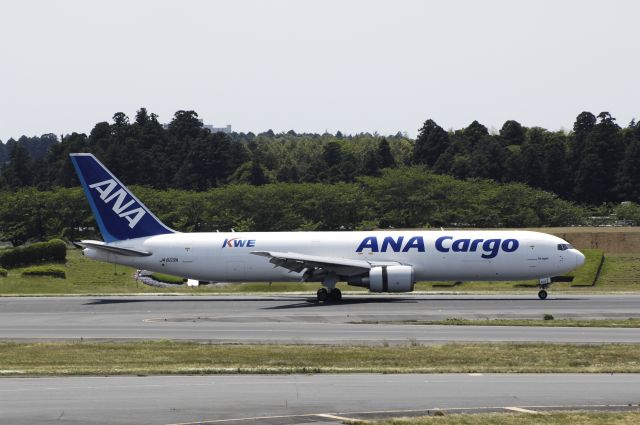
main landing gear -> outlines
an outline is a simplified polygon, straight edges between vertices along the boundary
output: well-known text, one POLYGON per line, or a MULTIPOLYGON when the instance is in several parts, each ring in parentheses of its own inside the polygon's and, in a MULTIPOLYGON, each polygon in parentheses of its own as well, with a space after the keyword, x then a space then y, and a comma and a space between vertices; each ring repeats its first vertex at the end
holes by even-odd
POLYGON ((340 290, 335 287, 337 283, 338 279, 335 274, 330 274, 324 278, 322 283, 324 287, 317 291, 317 302, 338 302, 342 299, 342 295, 340 290))
POLYGON ((547 290, 549 286, 551 283, 551 279, 549 278, 541 278, 539 281, 539 285, 540 291, 538 292, 538 296, 541 300, 545 300, 546 299, 548 295, 547 290))
POLYGON ((340 289, 336 288, 329 290, 322 288, 317 291, 317 298, 318 302, 338 302, 341 300, 342 296, 340 289))

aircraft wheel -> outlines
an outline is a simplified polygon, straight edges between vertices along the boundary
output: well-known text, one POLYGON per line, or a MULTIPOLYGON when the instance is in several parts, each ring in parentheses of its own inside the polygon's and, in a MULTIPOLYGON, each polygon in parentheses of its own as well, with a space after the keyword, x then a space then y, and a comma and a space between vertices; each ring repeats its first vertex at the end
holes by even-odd
POLYGON ((329 296, 329 295, 328 291, 324 288, 322 288, 317 291, 317 300, 320 302, 326 302, 329 296))
POLYGON ((337 288, 335 288, 331 290, 329 294, 329 299, 332 301, 337 302, 341 301, 342 295, 341 296, 341 291, 337 288))
POLYGON ((539 298, 542 300, 546 299, 548 294, 546 290, 540 290, 538 294, 539 298))

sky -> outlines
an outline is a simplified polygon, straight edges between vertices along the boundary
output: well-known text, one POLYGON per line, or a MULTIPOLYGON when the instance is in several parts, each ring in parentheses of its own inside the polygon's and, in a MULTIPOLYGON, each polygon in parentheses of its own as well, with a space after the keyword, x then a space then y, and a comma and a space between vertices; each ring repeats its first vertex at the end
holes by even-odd
POLYGON ((415 1, 407 0, 315 0, 143 1, 23 0, 0 2, 0 140, 51 133, 89 132, 97 122, 108 121, 119 110, 133 118, 141 106, 158 115, 161 122, 169 122, 176 110, 195 110, 206 124, 231 125, 238 131, 294 131, 396 134, 399 130, 414 137, 424 121, 430 118, 446 129, 465 127, 475 119, 494 131, 512 118, 527 126, 570 130, 576 116, 583 111, 610 111, 621 126, 640 116, 639 2, 632 0, 597 1, 587 0, 484 0, 415 1))

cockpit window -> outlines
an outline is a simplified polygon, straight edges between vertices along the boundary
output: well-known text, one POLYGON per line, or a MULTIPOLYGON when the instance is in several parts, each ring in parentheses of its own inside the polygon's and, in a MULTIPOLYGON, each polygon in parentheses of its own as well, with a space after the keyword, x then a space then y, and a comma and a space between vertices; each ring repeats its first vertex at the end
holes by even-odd
POLYGON ((558 250, 563 251, 570 249, 573 249, 573 246, 570 244, 558 244, 557 247, 558 250))

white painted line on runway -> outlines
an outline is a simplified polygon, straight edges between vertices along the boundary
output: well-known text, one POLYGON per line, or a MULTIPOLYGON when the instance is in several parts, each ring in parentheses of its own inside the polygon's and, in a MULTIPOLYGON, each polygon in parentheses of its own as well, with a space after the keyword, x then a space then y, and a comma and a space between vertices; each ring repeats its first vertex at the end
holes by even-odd
POLYGON ((543 414, 540 412, 536 411, 522 408, 518 407, 504 407, 505 410, 508 410, 521 413, 536 414, 543 414))
MULTIPOLYGON (((486 406, 474 407, 457 407, 441 408, 419 409, 386 410, 372 411, 365 411, 345 413, 346 415, 375 414, 409 414, 418 412, 441 411, 446 412, 450 410, 459 411, 486 411, 502 409, 523 413, 543 415, 547 413, 545 412, 530 410, 532 408, 541 409, 563 409, 570 408, 578 410, 582 408, 610 408, 629 407, 629 405, 623 405, 612 404, 610 405, 579 405, 565 406, 561 405, 541 406, 530 406, 530 409, 518 407, 490 407, 486 406)), ((198 421, 194 422, 183 422, 167 424, 165 425, 201 425, 225 423, 226 422, 253 421, 276 419, 301 418, 319 417, 341 421, 362 422, 368 422, 365 420, 359 419, 325 413, 309 413, 307 414, 285 415, 248 417, 198 421)))
POLYGON ((268 416, 249 417, 239 418, 226 419, 210 420, 199 421, 193 422, 185 422, 166 424, 169 425, 204 425, 217 423, 232 422, 245 421, 258 420, 281 419, 300 417, 306 417, 319 416, 316 414, 301 414, 297 415, 290 415, 268 416))
POLYGON ((318 414, 314 416, 341 421, 358 422, 366 422, 366 421, 358 419, 341 416, 329 414, 318 414))

